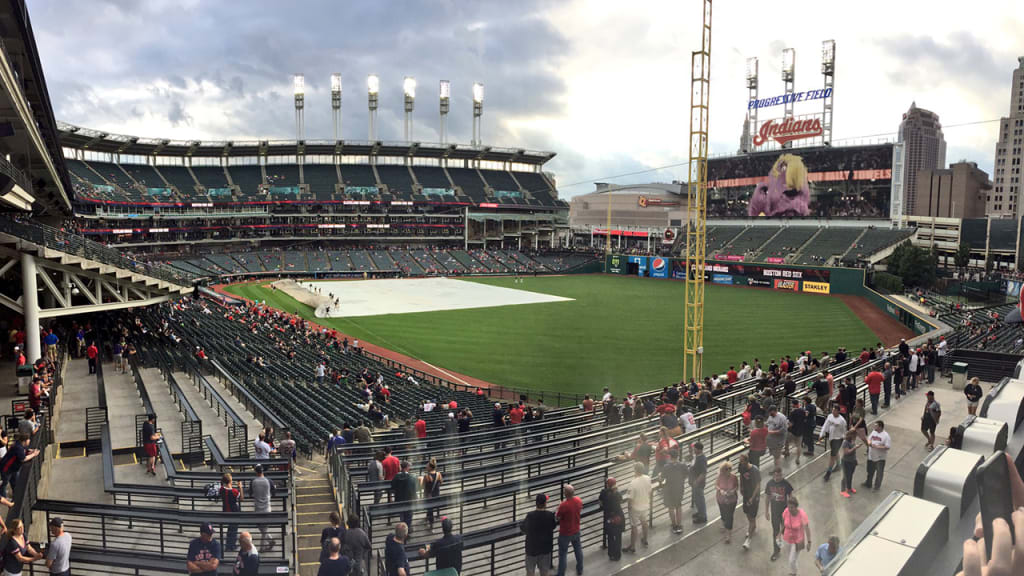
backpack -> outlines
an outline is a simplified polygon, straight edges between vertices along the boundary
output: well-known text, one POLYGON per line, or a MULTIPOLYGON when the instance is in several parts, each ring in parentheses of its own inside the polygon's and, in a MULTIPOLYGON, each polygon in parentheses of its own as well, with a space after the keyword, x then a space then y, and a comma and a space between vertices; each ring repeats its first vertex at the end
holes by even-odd
POLYGON ((212 501, 216 501, 220 500, 221 482, 215 482, 215 483, 211 483, 204 486, 204 494, 207 499, 212 501))

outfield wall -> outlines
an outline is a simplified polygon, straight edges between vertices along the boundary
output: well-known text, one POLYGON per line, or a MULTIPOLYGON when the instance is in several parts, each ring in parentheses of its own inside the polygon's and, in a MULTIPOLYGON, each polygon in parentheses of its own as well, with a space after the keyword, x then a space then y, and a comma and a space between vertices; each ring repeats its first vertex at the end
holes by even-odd
MULTIPOLYGON (((868 288, 865 283, 865 270, 856 268, 806 266, 728 261, 707 261, 703 279, 710 284, 757 287, 778 290, 818 294, 851 295, 865 297, 886 314, 904 324, 918 334, 923 334, 939 328, 926 318, 896 302, 868 288)), ((606 257, 605 271, 610 274, 633 275, 642 277, 681 280, 686 278, 686 265, 683 259, 673 258, 611 254, 606 257)))

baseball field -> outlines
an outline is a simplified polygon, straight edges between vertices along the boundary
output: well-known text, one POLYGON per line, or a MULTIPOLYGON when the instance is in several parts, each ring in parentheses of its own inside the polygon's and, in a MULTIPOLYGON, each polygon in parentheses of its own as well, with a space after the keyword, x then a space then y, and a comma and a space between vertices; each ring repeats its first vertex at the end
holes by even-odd
MULTIPOLYGON (((526 278, 515 284, 512 277, 445 280, 444 298, 458 300, 460 287, 477 302, 472 308, 452 309, 444 305, 429 311, 314 319, 313 310, 278 290, 271 290, 266 281, 227 286, 227 292, 301 315, 353 337, 458 373, 508 387, 597 394, 605 385, 618 393, 649 390, 681 379, 684 283, 605 275, 526 278), (508 289, 560 297, 557 301, 529 302, 530 298, 517 298, 514 304, 501 304, 508 289), (497 288, 494 303, 479 302, 481 285, 497 288)), ((840 345, 856 351, 881 339, 838 297, 708 284, 706 290, 704 373, 722 372, 744 360, 760 358, 766 366, 768 359, 807 350, 832 352, 840 345)), ((395 298, 394 309, 409 309, 407 300, 415 300, 416 308, 430 310, 434 292, 427 290, 381 291, 384 298, 395 298)), ((346 281, 331 281, 324 286, 340 297, 342 310, 346 309, 346 281)))

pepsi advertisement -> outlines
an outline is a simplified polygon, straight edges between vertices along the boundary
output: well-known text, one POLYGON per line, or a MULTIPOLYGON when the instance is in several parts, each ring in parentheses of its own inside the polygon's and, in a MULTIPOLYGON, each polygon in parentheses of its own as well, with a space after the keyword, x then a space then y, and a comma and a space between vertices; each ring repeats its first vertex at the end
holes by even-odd
POLYGON ((668 258, 658 257, 650 257, 648 268, 650 278, 669 278, 669 268, 670 266, 668 258))

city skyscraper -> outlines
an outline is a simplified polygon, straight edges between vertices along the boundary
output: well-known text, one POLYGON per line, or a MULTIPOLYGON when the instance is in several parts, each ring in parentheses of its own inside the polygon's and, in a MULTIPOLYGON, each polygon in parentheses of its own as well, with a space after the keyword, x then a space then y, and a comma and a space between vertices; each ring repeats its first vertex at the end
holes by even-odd
POLYGON ((899 129, 899 142, 904 143, 904 154, 903 177, 904 191, 903 214, 916 214, 916 206, 918 174, 923 170, 945 169, 946 145, 938 115, 930 111, 918 107, 913 102, 910 108, 903 116, 899 129))
POLYGON ((1000 118, 999 137, 996 145, 993 182, 994 186, 988 197, 986 214, 992 217, 1015 218, 1019 216, 1024 190, 1021 185, 1021 166, 1024 160, 1024 100, 1024 55, 1018 58, 1018 67, 1013 71, 1012 78, 1009 117, 1000 118))

